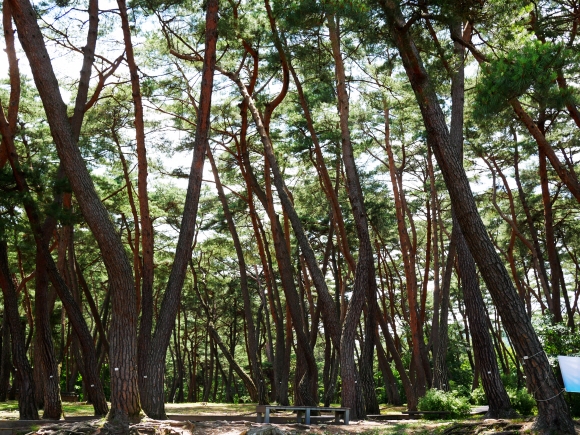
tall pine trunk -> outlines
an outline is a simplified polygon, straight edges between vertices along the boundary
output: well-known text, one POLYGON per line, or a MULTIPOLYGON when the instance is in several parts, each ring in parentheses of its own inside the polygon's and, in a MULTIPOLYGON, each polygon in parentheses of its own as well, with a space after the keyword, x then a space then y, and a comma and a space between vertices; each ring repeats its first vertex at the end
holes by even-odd
POLYGON ((36 86, 41 98, 61 163, 75 193, 82 213, 97 241, 106 267, 112 292, 113 312, 110 343, 111 407, 109 418, 126 425, 129 420, 134 421, 139 419, 139 396, 137 384, 136 355, 136 326, 137 316, 135 304, 135 290, 131 266, 106 209, 98 196, 75 139, 73 129, 69 123, 66 107, 61 96, 58 82, 54 73, 41 31, 36 20, 36 13, 28 0, 10 0, 21 44, 28 58, 36 86))
POLYGON ((438 102, 437 96, 410 34, 405 27, 405 22, 398 2, 394 0, 380 0, 386 14, 387 22, 420 108, 426 130, 428 143, 433 149, 447 186, 455 212, 468 246, 486 283, 495 304, 502 318, 504 326, 515 348, 518 357, 523 359, 525 363, 524 368, 529 384, 534 391, 539 413, 534 426, 544 432, 552 431, 567 434, 574 434, 574 425, 560 387, 553 374, 550 365, 509 275, 496 251, 478 212, 458 150, 452 145, 443 112, 438 102))
POLYGON ((219 5, 218 0, 209 0, 207 5, 205 37, 205 52, 203 60, 201 91, 195 137, 194 152, 181 225, 174 261, 161 306, 159 312, 156 328, 149 347, 147 362, 140 374, 141 382, 145 387, 147 394, 142 397, 143 408, 150 418, 166 419, 164 404, 164 377, 166 356, 180 301, 187 266, 192 253, 192 245, 201 187, 206 148, 208 144, 210 129, 210 112, 216 54, 218 11, 219 5))

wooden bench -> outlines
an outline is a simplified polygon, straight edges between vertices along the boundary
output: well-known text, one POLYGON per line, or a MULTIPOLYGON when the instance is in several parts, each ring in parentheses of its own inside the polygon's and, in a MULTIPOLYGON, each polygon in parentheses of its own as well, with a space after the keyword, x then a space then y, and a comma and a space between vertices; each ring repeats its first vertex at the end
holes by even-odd
POLYGON ((74 392, 61 392, 61 401, 64 402, 78 402, 79 398, 78 399, 78 394, 74 392))
POLYGON ((350 408, 337 408, 327 407, 305 406, 289 406, 267 405, 258 405, 256 408, 257 418, 257 422, 262 423, 270 423, 270 413, 290 411, 296 414, 298 423, 303 423, 307 425, 311 425, 311 416, 313 412, 328 413, 334 413, 336 423, 340 423, 341 418, 346 426, 349 424, 349 414, 350 408))

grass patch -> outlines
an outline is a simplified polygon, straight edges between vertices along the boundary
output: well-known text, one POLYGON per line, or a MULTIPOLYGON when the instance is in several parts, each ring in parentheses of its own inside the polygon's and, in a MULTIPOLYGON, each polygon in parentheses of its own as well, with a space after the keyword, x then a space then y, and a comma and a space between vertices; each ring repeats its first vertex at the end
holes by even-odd
MULTIPOLYGON (((63 405, 63 411, 66 416, 91 416, 95 413, 92 405, 81 403, 71 403, 65 402, 63 405)), ((13 401, 0 402, 0 420, 16 420, 19 418, 18 401, 12 400, 13 401)), ((39 411, 39 416, 42 417, 42 410, 39 411)))
POLYGON ((389 426, 362 432, 362 435, 434 435, 441 434, 452 423, 436 423, 428 424, 425 422, 414 421, 412 422, 405 422, 390 424, 389 426))
POLYGON ((397 414, 407 410, 407 406, 396 406, 389 404, 380 404, 379 406, 380 410, 380 414, 390 414, 397 413, 397 414))
MULTIPOLYGON (((255 413, 256 404, 238 404, 206 403, 199 402, 197 403, 166 403, 166 413, 170 414, 191 415, 243 415, 255 413)), ((65 402, 63 405, 63 410, 66 417, 81 416, 91 416, 95 413, 92 405, 83 403, 75 403, 65 402)), ((0 420, 17 420, 19 416, 17 401, 9 401, 5 402, 0 402, 0 420)), ((40 411, 40 416, 42 416, 42 411, 40 411)))
POLYGON ((166 414, 197 415, 210 415, 214 414, 219 415, 243 415, 251 413, 255 414, 257 404, 253 403, 238 404, 222 403, 197 402, 195 403, 165 403, 166 414))

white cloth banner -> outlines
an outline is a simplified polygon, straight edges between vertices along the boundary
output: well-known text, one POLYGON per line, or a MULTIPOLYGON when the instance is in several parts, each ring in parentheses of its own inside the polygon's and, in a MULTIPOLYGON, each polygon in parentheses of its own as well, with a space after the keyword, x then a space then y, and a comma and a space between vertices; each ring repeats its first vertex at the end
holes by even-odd
POLYGON ((575 392, 580 393, 580 357, 558 356, 558 359, 564 383, 567 392, 575 392))

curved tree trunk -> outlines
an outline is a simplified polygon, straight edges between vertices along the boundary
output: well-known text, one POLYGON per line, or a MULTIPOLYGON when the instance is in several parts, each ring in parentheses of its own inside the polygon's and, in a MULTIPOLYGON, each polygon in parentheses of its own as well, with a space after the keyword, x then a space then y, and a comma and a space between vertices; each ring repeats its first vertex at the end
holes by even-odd
POLYGON ((147 362, 140 375, 142 384, 147 384, 146 389, 147 393, 142 399, 143 408, 149 417, 159 419, 166 419, 164 404, 164 376, 166 355, 175 321, 188 262, 191 257, 195 225, 201 188, 204 160, 210 132, 210 113, 216 52, 218 15, 218 0, 209 0, 207 5, 205 39, 205 52, 202 72, 201 93, 195 137, 194 152, 181 225, 174 261, 161 306, 154 335, 151 340, 147 362))
POLYGON ((259 357, 259 350, 256 333, 256 329, 253 318, 252 308, 248 285, 246 266, 242 248, 234 221, 221 183, 216 165, 211 151, 208 146, 207 151, 207 155, 211 165, 218 194, 234 245, 238 261, 240 273, 240 287, 244 304, 244 311, 245 319, 248 331, 248 356, 252 370, 255 387, 258 393, 256 398, 259 405, 268 404, 264 382, 264 377, 260 366, 259 357))
POLYGON ((520 358, 525 359, 525 371, 529 384, 532 388, 537 402, 539 414, 534 426, 543 431, 552 431, 568 434, 574 434, 574 425, 560 387, 553 374, 550 365, 519 297, 479 215, 459 153, 452 145, 447 128, 444 115, 438 102, 437 97, 413 40, 405 28, 405 24, 398 1, 393 0, 380 0, 387 17, 387 23, 402 59, 408 77, 420 107, 427 134, 428 143, 432 146, 447 186, 460 225, 468 246, 476 262, 503 320, 504 326, 520 358))
POLYGON ((106 267, 113 296, 113 316, 111 324, 110 355, 111 393, 111 409, 108 419, 120 421, 125 426, 129 420, 134 421, 139 419, 139 396, 137 384, 136 355, 136 323, 135 290, 131 266, 106 209, 97 194, 75 139, 73 129, 69 123, 65 105, 60 94, 60 91, 34 10, 28 0, 10 0, 20 41, 29 61, 36 86, 40 95, 61 162, 77 198, 82 213, 97 241, 106 267))
POLYGON ((375 319, 373 314, 376 296, 376 288, 374 260, 362 190, 355 161, 350 135, 349 120, 349 99, 346 87, 346 76, 340 46, 339 26, 335 16, 327 14, 326 18, 330 37, 334 61, 342 146, 342 157, 346 174, 347 190, 359 240, 359 256, 356 268, 353 295, 347 311, 342 333, 340 353, 341 359, 342 397, 343 406, 350 407, 352 419, 360 419, 366 417, 367 408, 372 413, 378 413, 378 406, 374 389, 374 381, 370 375, 374 352, 374 339, 375 319), (360 379, 356 379, 356 368, 354 362, 354 336, 365 298, 368 302, 369 312, 367 322, 362 362, 366 366, 361 368, 360 379))

